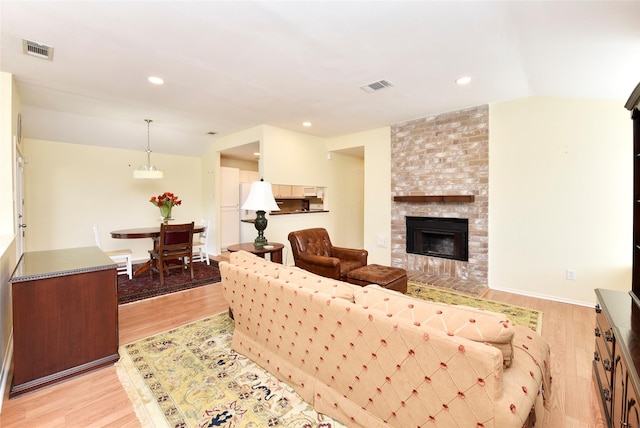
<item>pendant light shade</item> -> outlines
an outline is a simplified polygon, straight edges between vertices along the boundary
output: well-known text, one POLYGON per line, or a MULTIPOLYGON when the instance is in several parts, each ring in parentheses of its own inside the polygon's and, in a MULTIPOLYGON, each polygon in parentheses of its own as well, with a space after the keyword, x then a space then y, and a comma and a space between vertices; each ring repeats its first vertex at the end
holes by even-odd
POLYGON ((150 144, 149 131, 150 123, 153 121, 150 119, 144 119, 147 124, 148 132, 147 147, 146 151, 147 155, 147 164, 139 167, 138 169, 133 171, 133 177, 136 179, 158 179, 163 178, 163 172, 157 169, 155 166, 151 165, 150 157, 151 153, 150 144))

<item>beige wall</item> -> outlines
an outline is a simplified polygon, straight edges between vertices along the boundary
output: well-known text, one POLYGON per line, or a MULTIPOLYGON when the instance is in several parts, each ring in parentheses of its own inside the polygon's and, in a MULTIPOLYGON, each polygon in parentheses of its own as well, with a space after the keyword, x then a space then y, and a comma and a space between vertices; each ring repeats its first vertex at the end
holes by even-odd
POLYGON ((221 166, 235 168, 242 170, 249 171, 258 171, 259 166, 258 161, 254 161, 240 160, 235 159, 221 158, 221 166))
POLYGON ((17 117, 21 107, 20 99, 11 74, 0 72, 0 197, 4 202, 0 207, 0 393, 3 398, 10 369, 12 348, 12 319, 11 286, 8 282, 14 270, 17 260, 14 223, 14 179, 13 175, 14 157, 14 144, 17 127, 17 117))
POLYGON ((120 240, 111 238, 109 232, 113 230, 159 225, 159 209, 149 202, 150 197, 168 191, 175 193, 182 201, 182 205, 174 208, 172 213, 176 223, 192 221, 199 222, 203 215, 201 180, 201 159, 196 158, 153 153, 152 162, 164 172, 164 178, 157 180, 137 180, 132 177, 133 170, 146 161, 144 152, 38 140, 26 140, 24 144, 27 163, 25 170, 26 191, 25 196, 27 232, 26 241, 26 251, 32 251, 89 246, 95 245, 92 224, 97 224, 100 231, 102 247, 107 250, 126 247, 132 249, 134 260, 147 260, 152 240, 144 239, 120 240))
POLYGON ((262 175, 265 181, 274 183, 293 184, 326 187, 330 179, 328 165, 326 144, 324 139, 306 134, 265 125, 263 137, 263 144, 261 153, 262 175))
POLYGON ((7 201, 13 201, 13 186, 14 142, 16 137, 17 127, 17 117, 20 110, 20 100, 15 88, 12 75, 8 73, 0 73, 0 118, 1 122, 0 133, 0 199, 5 202, 0 205, 0 237, 13 236, 15 232, 14 225, 14 204, 7 201))
POLYGON ((594 288, 630 290, 631 279, 632 183, 632 134, 631 121, 622 101, 601 101, 551 98, 529 98, 490 105, 489 282, 490 287, 574 302, 595 303, 594 288), (567 268, 577 270, 577 280, 566 280, 567 268))
POLYGON ((331 178, 329 185, 330 193, 334 195, 325 207, 331 210, 334 220, 330 235, 333 245, 351 248, 364 248, 364 220, 365 216, 364 203, 364 159, 334 152, 327 164, 331 178))
POLYGON ((327 143, 327 151, 335 151, 358 147, 364 147, 364 192, 362 198, 364 215, 362 228, 364 248, 369 252, 368 262, 373 264, 390 265, 391 219, 391 173, 390 169, 391 157, 390 127, 387 126, 331 139, 327 143))

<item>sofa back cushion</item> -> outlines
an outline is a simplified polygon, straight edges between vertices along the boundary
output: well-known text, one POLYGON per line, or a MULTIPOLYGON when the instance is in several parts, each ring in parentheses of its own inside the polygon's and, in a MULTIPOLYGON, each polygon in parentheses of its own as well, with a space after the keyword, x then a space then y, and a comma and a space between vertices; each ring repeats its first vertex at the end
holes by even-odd
POLYGON ((231 252, 229 258, 231 264, 247 268, 252 271, 266 276, 272 278, 278 278, 282 269, 286 267, 281 264, 270 262, 263 258, 245 251, 231 252))
POLYGON ((361 287, 341 281, 320 276, 296 267, 286 267, 280 271, 278 278, 295 286, 299 287, 303 287, 312 291, 318 291, 328 295, 344 299, 354 302, 354 292, 361 287))
POLYGON ((366 308, 382 311, 389 317, 395 317, 407 320, 417 326, 427 326, 441 330, 450 335, 457 335, 473 341, 487 343, 498 348, 502 352, 505 367, 510 365, 513 354, 512 342, 514 331, 510 322, 504 315, 485 310, 459 305, 450 305, 413 298, 394 291, 385 289, 375 283, 354 291, 354 302, 366 308))

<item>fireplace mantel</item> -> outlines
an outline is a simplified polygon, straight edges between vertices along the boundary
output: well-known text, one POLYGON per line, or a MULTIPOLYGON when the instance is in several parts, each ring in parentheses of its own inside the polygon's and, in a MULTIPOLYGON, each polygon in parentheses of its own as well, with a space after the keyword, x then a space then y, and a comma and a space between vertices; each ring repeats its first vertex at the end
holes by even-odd
POLYGON ((394 196, 393 200, 397 202, 408 202, 412 203, 433 202, 442 202, 446 203, 455 202, 469 203, 474 202, 476 196, 472 195, 410 195, 406 196, 394 196))

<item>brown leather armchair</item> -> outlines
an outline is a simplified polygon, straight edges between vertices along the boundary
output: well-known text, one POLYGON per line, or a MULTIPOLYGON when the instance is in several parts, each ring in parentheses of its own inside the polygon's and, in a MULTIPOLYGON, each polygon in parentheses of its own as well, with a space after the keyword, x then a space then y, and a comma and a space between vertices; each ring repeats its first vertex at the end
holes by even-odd
POLYGON ((368 252, 363 249, 355 249, 336 247, 332 245, 327 231, 323 228, 312 228, 289 233, 288 238, 292 249, 294 261, 296 266, 319 275, 335 279, 346 281, 346 276, 349 271, 367 265, 368 252))

